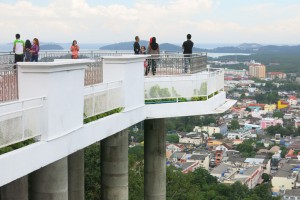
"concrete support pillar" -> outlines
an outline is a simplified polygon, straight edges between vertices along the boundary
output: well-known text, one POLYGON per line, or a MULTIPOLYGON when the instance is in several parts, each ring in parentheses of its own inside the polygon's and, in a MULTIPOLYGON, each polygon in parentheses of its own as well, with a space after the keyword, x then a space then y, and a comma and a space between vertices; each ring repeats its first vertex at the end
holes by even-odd
POLYGON ((152 119, 150 120, 145 120, 144 123, 144 165, 145 163, 144 170, 144 200, 166 200, 166 144, 165 123, 165 119, 152 119))
POLYGON ((84 149, 82 149, 68 156, 68 196, 69 200, 83 200, 85 199, 84 192, 84 149))
POLYGON ((109 137, 101 141, 101 200, 128 200, 128 140, 128 135, 127 131, 122 131, 109 137))
POLYGON ((1 187, 1 191, 0 198, 2 200, 28 200, 28 176, 24 176, 8 184, 1 187))
POLYGON ((32 173, 31 176, 30 199, 33 200, 68 200, 68 161, 67 156, 38 170, 32 173))

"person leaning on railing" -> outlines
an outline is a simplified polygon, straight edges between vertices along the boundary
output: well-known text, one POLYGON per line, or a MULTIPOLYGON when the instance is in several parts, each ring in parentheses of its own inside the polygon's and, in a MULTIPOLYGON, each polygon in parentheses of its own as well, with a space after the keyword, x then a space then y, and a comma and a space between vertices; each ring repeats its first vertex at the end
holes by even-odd
POLYGON ((185 66, 184 68, 184 72, 187 73, 188 71, 188 67, 190 64, 190 57, 192 53, 193 43, 191 40, 191 34, 187 34, 187 40, 185 42, 184 41, 182 46, 183 50, 183 54, 185 54, 184 57, 185 57, 184 62, 185 66))
POLYGON ((156 43, 156 39, 157 38, 153 37, 151 39, 150 37, 150 42, 147 49, 147 54, 150 54, 151 56, 150 62, 148 68, 147 73, 144 75, 147 75, 150 69, 150 65, 151 66, 152 74, 155 75, 156 73, 157 58, 159 57, 160 51, 158 43, 156 43))

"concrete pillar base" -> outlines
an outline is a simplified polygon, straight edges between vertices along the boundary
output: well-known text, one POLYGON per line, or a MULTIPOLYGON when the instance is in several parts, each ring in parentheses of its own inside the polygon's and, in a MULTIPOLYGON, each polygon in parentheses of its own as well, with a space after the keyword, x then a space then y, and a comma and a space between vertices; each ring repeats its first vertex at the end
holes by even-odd
POLYGON ((145 120, 144 123, 144 156, 144 199, 147 200, 166 200, 166 144, 165 123, 165 119, 152 119, 150 120, 145 120))
POLYGON ((84 149, 82 149, 68 156, 68 196, 69 200, 83 200, 85 199, 84 188, 84 149))
POLYGON ((101 200, 128 200, 128 135, 127 131, 122 131, 105 139, 101 141, 101 200))
POLYGON ((28 200, 28 176, 24 176, 8 184, 1 187, 1 189, 0 200, 28 200))
POLYGON ((67 156, 38 170, 32 173, 30 179, 31 177, 30 198, 32 200, 68 200, 68 161, 67 156))

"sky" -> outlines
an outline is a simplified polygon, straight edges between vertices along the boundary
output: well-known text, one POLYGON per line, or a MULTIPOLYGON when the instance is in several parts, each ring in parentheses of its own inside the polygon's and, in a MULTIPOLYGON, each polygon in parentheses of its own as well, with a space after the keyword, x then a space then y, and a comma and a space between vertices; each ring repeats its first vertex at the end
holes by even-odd
POLYGON ((20 33, 22 39, 31 39, 35 37, 44 42, 71 43, 75 38, 79 43, 116 43, 126 41, 133 41, 136 35, 145 40, 155 36, 158 43, 182 43, 189 32, 192 36, 192 40, 196 43, 245 43, 278 44, 300 44, 300 0, 294 0, 0 0, 0 43, 12 42, 16 33, 20 33))

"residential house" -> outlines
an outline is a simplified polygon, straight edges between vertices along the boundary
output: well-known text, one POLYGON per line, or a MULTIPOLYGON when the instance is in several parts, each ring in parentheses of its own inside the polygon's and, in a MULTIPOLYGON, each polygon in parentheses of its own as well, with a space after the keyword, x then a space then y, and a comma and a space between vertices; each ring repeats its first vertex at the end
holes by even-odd
POLYGON ((181 152, 177 151, 179 152, 175 152, 171 155, 170 160, 175 163, 178 162, 185 162, 185 158, 186 154, 185 152, 181 152))
POLYGON ((264 109, 264 110, 268 112, 272 112, 277 109, 277 108, 276 104, 265 104, 264 109))
POLYGON ((296 188, 298 189, 287 190, 283 190, 281 194, 282 196, 282 200, 300 200, 300 188, 296 188))
POLYGON ((289 105, 297 105, 297 97, 295 96, 289 96, 289 100, 288 98, 289 105))
POLYGON ((263 172, 263 170, 261 166, 255 166, 247 168, 232 167, 232 166, 227 164, 221 163, 220 165, 216 167, 211 171, 211 175, 217 177, 219 182, 226 184, 232 184, 238 181, 246 185, 249 189, 253 189, 256 185, 261 183, 262 181, 261 176, 263 172))
POLYGON ((195 127, 193 131, 198 132, 207 132, 209 136, 213 136, 211 135, 215 133, 220 133, 224 135, 227 134, 227 126, 226 124, 218 125, 212 124, 209 126, 201 126, 203 127, 195 126, 195 127))
POLYGON ((279 168, 277 172, 273 176, 272 180, 271 181, 273 187, 271 191, 278 192, 281 190, 290 190, 296 186, 296 182, 298 182, 298 178, 299 174, 298 168, 295 169, 296 166, 289 163, 285 163, 281 168, 279 168))
POLYGON ((182 168, 182 173, 186 174, 190 172, 192 172, 201 167, 201 166, 200 162, 196 161, 198 162, 189 162, 181 163, 180 166, 181 170, 182 168))
POLYGON ((279 100, 277 104, 277 108, 280 109, 288 108, 289 106, 289 102, 288 102, 284 100, 279 100))
POLYGON ((283 120, 280 118, 264 118, 261 120, 260 127, 261 125, 261 129, 265 129, 271 126, 276 126, 278 124, 282 126, 283 124, 283 120))
POLYGON ((215 153, 215 163, 217 167, 222 161, 223 157, 225 157, 225 151, 221 150, 216 150, 215 153))
POLYGON ((222 141, 216 140, 208 139, 207 144, 207 148, 211 150, 215 149, 215 148, 223 143, 222 141))
POLYGON ((166 147, 166 151, 171 151, 173 153, 178 151, 182 151, 184 148, 184 146, 183 145, 173 144, 167 144, 166 147))
POLYGON ((198 162, 198 166, 203 168, 207 170, 209 170, 209 167, 210 157, 207 153, 207 155, 203 155, 191 154, 193 155, 186 160, 188 162, 198 162))
POLYGON ((294 119, 295 124, 295 128, 296 128, 300 127, 300 118, 295 118, 297 119, 294 119))
POLYGON ((179 143, 190 144, 199 145, 203 143, 207 139, 207 135, 205 133, 197 132, 191 132, 189 133, 183 133, 179 134, 179 143))

